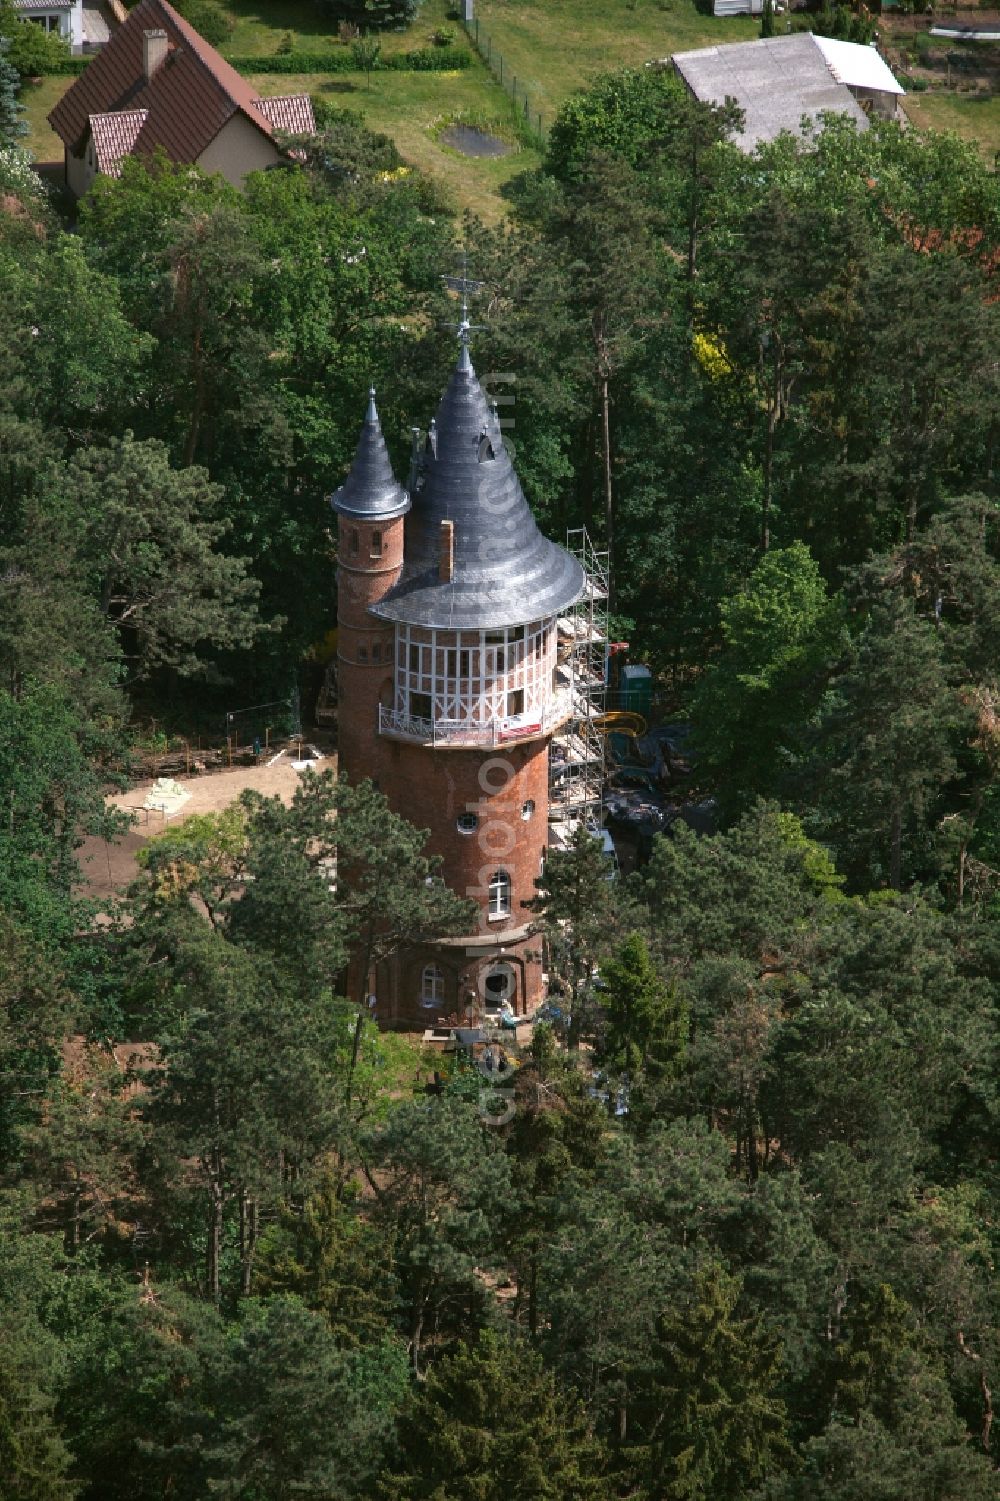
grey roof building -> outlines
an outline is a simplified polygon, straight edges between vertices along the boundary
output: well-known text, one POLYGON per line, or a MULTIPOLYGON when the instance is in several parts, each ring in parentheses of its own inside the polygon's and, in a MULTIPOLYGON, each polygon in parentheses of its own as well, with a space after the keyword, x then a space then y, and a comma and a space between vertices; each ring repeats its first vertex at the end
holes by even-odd
POLYGON ((786 131, 800 134, 804 118, 817 123, 825 112, 842 114, 853 120, 858 130, 868 129, 866 108, 892 118, 903 90, 874 48, 817 37, 810 33, 798 33, 674 54, 671 62, 697 99, 719 105, 732 98, 745 114, 744 128, 735 141, 746 152, 786 131))
MULTIPOLYGON (((397 583, 370 612, 387 621, 449 630, 486 629, 516 626, 557 616, 581 596, 585 584, 582 566, 565 549, 540 534, 506 449, 499 423, 474 372, 466 340, 414 470, 412 503, 405 522, 403 569, 397 583), (441 576, 440 554, 443 523, 449 523, 454 555, 448 579, 441 576)), ((366 446, 370 423, 366 423, 354 468, 333 502, 338 510, 350 507, 391 504, 386 469, 366 446)))

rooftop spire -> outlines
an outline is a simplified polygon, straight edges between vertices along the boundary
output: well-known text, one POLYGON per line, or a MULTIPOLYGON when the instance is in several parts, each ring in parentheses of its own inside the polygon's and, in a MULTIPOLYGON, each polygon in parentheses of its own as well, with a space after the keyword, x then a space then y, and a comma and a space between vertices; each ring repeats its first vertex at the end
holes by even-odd
POLYGON ((381 427, 375 400, 375 388, 371 385, 367 409, 353 463, 343 484, 331 498, 331 504, 338 513, 363 519, 383 520, 402 515, 409 509, 409 497, 395 479, 381 427))
POLYGON ((481 330, 484 325, 473 325, 468 318, 469 311, 467 297, 463 290, 461 313, 461 320, 457 323, 449 323, 444 326, 456 329, 458 339, 461 349, 458 365, 458 369, 464 373, 472 373, 472 366, 469 351, 472 332, 481 330))
POLYGON ((583 573, 575 559, 539 532, 470 359, 467 319, 458 325, 461 351, 433 425, 433 441, 423 456, 423 481, 406 524, 404 568, 399 581, 373 610, 380 618, 454 629, 479 629, 520 624, 555 616, 581 594, 583 573), (444 521, 450 525, 452 567, 446 580, 440 576, 440 540, 444 521))

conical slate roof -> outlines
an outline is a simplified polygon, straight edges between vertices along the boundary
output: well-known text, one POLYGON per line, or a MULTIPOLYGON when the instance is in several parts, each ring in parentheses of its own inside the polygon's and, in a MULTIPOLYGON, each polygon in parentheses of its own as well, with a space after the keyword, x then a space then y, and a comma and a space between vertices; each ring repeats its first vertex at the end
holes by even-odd
POLYGON ((374 388, 372 388, 354 460, 344 483, 330 499, 333 509, 343 515, 364 520, 387 520, 404 514, 410 507, 409 497, 395 479, 377 412, 374 388))
POLYGON ((569 553, 540 534, 503 443, 501 430, 475 374, 465 342, 432 427, 424 460, 423 483, 417 487, 405 528, 404 565, 400 580, 371 611, 387 620, 447 629, 486 629, 520 625, 557 615, 578 599, 584 588, 583 568, 569 553), (450 582, 439 578, 441 521, 454 524, 454 569, 450 582))

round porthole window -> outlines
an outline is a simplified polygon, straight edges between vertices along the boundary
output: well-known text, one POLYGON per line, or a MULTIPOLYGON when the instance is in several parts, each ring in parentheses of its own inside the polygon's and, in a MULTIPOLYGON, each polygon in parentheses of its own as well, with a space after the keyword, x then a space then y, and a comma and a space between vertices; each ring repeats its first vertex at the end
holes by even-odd
POLYGON ((526 821, 530 820, 534 813, 535 809, 535 802, 529 799, 522 804, 521 814, 522 820, 526 821))

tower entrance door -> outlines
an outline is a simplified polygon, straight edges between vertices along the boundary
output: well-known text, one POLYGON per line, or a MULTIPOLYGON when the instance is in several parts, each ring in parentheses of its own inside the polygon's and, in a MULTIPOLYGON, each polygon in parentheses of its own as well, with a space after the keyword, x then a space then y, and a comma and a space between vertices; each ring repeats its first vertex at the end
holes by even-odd
POLYGON ((501 963, 493 966, 486 976, 484 982, 484 1001, 487 1011, 500 1010, 505 1002, 513 1006, 516 990, 516 977, 513 968, 509 964, 501 963))

